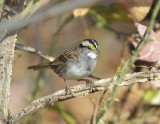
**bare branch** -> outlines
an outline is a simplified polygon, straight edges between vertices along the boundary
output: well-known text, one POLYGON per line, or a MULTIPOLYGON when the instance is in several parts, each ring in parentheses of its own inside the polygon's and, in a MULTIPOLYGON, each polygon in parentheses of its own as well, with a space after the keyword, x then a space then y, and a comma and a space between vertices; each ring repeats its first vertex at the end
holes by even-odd
POLYGON ((16 51, 17 49, 20 50, 28 52, 34 54, 39 55, 39 56, 48 60, 51 62, 55 59, 55 58, 44 54, 40 51, 32 47, 23 45, 21 44, 16 43, 15 47, 16 51))
MULTIPOLYGON (((1 30, 4 31, 0 33, 0 124, 6 124, 8 120, 9 101, 10 93, 10 85, 12 73, 12 63, 14 55, 15 41, 16 43, 17 37, 17 30, 10 32, 6 30, 1 30)), ((17 12, 21 11, 21 10, 23 7, 24 0, 19 1, 15 0, 14 2, 16 2, 15 6, 13 6, 17 12)), ((1 17, 3 23, 4 20, 4 22, 8 19, 5 17, 9 17, 13 15, 13 14, 10 13, 10 11, 3 11, 1 17)), ((9 3, 5 1, 4 5, 7 6, 9 3)))
POLYGON ((10 84, 12 72, 12 63, 14 52, 14 48, 16 40, 16 33, 14 33, 6 37, 3 41, 3 42, 0 43, 0 123, 2 119, 3 120, 6 120, 8 115, 9 95, 10 97, 10 84))
MULTIPOLYGON (((23 110, 16 114, 12 116, 11 115, 11 119, 12 123, 14 123, 28 115, 40 109, 49 105, 53 105, 54 103, 77 97, 80 96, 84 96, 88 94, 104 90, 107 84, 108 86, 108 88, 111 89, 114 87, 117 77, 114 77, 113 80, 113 82, 110 82, 112 78, 103 79, 96 81, 93 82, 93 88, 91 92, 90 87, 85 84, 82 84, 71 87, 71 90, 73 94, 74 95, 70 94, 66 94, 66 91, 63 89, 49 95, 45 96, 33 101, 33 102, 24 108, 23 110)), ((160 80, 160 70, 153 70, 155 71, 143 72, 135 73, 131 74, 127 74, 124 78, 122 83, 119 84, 119 86, 128 86, 132 85, 136 83, 145 83, 151 81, 160 80)))
POLYGON ((94 3, 99 1, 97 0, 69 0, 71 1, 67 1, 52 7, 45 11, 33 14, 33 15, 26 18, 19 18, 19 16, 12 19, 8 21, 4 22, 0 24, 0 31, 1 33, 4 29, 11 30, 21 28, 33 23, 39 22, 52 17, 55 17, 62 14, 70 11, 76 8, 89 6, 94 3))

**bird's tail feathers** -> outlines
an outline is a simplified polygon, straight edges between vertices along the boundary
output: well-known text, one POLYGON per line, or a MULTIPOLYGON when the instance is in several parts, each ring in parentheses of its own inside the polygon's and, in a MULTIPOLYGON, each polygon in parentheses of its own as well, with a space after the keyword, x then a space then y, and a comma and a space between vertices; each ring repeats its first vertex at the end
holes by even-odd
POLYGON ((48 63, 44 63, 46 64, 41 64, 30 66, 29 65, 28 69, 38 70, 43 69, 50 67, 50 64, 48 63))

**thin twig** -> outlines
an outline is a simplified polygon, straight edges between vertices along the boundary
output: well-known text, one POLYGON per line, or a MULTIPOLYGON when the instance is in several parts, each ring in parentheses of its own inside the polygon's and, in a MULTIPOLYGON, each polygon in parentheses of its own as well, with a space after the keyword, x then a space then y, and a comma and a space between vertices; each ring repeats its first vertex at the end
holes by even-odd
POLYGON ((20 50, 32 53, 33 54, 39 55, 39 56, 48 60, 51 62, 55 59, 55 58, 44 54, 40 51, 32 47, 23 45, 21 44, 16 43, 15 47, 16 51, 17 49, 20 50))
MULTIPOLYGON (((108 90, 108 86, 106 84, 106 86, 102 93, 98 98, 96 103, 94 109, 91 121, 92 121, 92 124, 96 124, 97 122, 96 123, 97 114, 99 107, 100 104, 104 98, 105 95, 108 90)), ((118 63, 117 67, 114 74, 113 73, 112 78, 117 75, 118 75, 121 69, 122 62, 123 58, 122 60, 124 54, 127 43, 127 40, 125 40, 121 48, 120 59, 118 63)), ((110 83, 112 81, 111 79, 110 83)))
MULTIPOLYGON (((111 78, 103 79, 96 81, 93 82, 93 87, 92 91, 91 91, 89 86, 86 83, 78 85, 71 87, 72 94, 66 94, 66 90, 65 89, 57 91, 57 92, 51 94, 40 98, 36 100, 35 100, 23 109, 23 110, 16 114, 12 116, 11 117, 11 122, 14 123, 32 113, 36 111, 49 105, 53 105, 54 103, 77 97, 80 96, 84 96, 88 94, 104 90, 106 86, 107 85, 108 85, 108 89, 112 89, 114 87, 117 77, 114 77, 112 82, 109 81, 113 79, 111 78), (108 83, 109 82, 111 83, 108 83)), ((145 82, 160 80, 160 70, 153 70, 155 71, 141 72, 130 74, 126 74, 126 75, 123 80, 122 83, 119 84, 119 86, 130 86, 136 83, 147 83, 145 82)))

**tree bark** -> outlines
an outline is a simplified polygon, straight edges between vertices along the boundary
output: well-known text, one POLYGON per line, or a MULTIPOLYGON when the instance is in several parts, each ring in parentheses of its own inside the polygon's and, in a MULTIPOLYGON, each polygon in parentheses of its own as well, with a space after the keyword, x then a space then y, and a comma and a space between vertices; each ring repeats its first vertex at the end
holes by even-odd
POLYGON ((17 33, 13 32, 13 33, 7 35, 7 37, 3 39, 3 40, 0 44, 0 123, 4 124, 7 123, 8 112, 9 108, 8 109, 9 105, 10 89, 10 84, 12 73, 12 63, 14 55, 14 51, 15 43, 17 39, 16 40, 17 33))
MULTIPOLYGON (((11 31, 9 32, 6 30, 4 28, 2 32, 0 32, 0 124, 7 124, 8 122, 9 103, 10 91, 10 85, 12 73, 12 63, 13 61, 15 44, 17 39, 17 30, 11 31)), ((3 22, 7 20, 13 16, 14 16, 15 12, 14 14, 12 10, 14 7, 14 11, 17 13, 21 11, 23 7, 22 7, 24 3, 24 0, 15 0, 11 7, 10 2, 12 1, 5 0, 5 2, 0 8, 2 8, 1 13, 1 22, 3 22), (7 7, 7 8, 4 8, 4 5, 7 7)))

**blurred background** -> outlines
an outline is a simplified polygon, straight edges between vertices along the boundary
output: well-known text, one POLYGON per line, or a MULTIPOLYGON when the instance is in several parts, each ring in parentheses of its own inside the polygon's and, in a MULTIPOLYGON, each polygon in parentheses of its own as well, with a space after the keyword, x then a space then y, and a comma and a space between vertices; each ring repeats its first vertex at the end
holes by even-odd
MULTIPOLYGON (((87 7, 76 9, 69 13, 52 18, 39 23, 33 24, 20 30, 17 42, 24 45, 34 47, 39 50, 48 55, 56 57, 75 45, 77 41, 90 38, 94 39, 98 42, 100 50, 97 66, 93 74, 101 78, 107 78, 113 76, 120 58, 121 48, 123 44, 129 36, 136 32, 134 22, 138 22, 142 24, 148 24, 152 11, 157 0, 103 0, 87 7)), ((47 62, 46 60, 42 60, 39 56, 22 51, 16 50, 13 67, 13 73, 11 87, 11 96, 10 103, 11 113, 17 113, 33 100, 43 96, 65 88, 65 84, 63 80, 50 69, 39 71, 28 70, 27 67, 31 65, 47 62)), ((119 87, 116 98, 117 98, 106 114, 106 122, 111 124, 118 123, 138 123, 155 124, 159 122, 159 110, 154 108, 159 108, 159 103, 153 104, 152 100, 157 98, 159 92, 157 87, 148 83, 146 84, 136 84, 130 87, 119 87)), ((92 116, 95 102, 97 98, 102 92, 97 92, 84 97, 80 97, 64 101, 42 109, 32 115, 25 118, 17 123, 24 124, 47 124, 88 123, 92 116)), ((44 9, 59 4, 65 1, 55 0, 45 5, 44 9)), ((131 57, 128 45, 125 46, 125 51, 123 60, 124 64, 128 57, 131 57)), ((85 82, 72 81, 68 80, 68 85, 72 86, 85 82)), ((106 101, 111 91, 108 91, 105 96, 106 101)), ((133 72, 132 68, 129 73, 133 72)), ((29 4, 29 0, 25 2, 29 4)), ((100 106, 103 107, 103 102, 100 106)))

